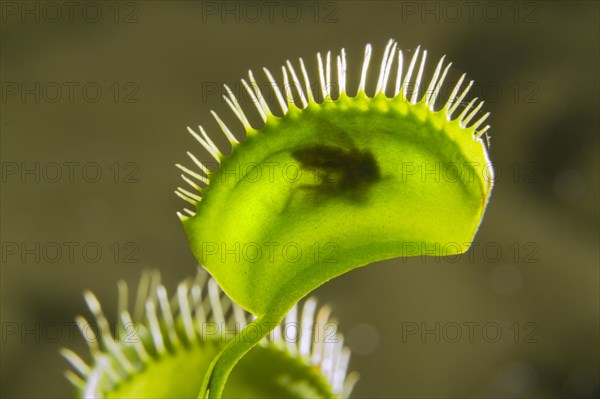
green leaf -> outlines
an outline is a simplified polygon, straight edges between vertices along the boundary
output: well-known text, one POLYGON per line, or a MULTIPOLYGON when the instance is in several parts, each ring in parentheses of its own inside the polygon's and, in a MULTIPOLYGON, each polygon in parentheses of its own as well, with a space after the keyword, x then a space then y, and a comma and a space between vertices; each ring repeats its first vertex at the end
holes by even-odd
MULTIPOLYGON (((194 255, 231 298, 247 310, 258 316, 257 325, 266 329, 266 323, 276 323, 300 299, 323 283, 352 269, 389 258, 423 255, 453 255, 467 250, 479 226, 492 189, 493 174, 482 136, 490 126, 480 128, 487 116, 474 118, 483 103, 475 101, 463 102, 472 84, 463 87, 464 76, 459 80, 446 103, 439 110, 436 104, 449 66, 440 61, 429 84, 421 85, 426 55, 416 51, 404 74, 402 70, 402 54, 390 40, 384 54, 374 95, 364 94, 371 50, 367 45, 358 93, 350 97, 346 91, 346 63, 343 49, 338 59, 338 80, 334 83, 329 76, 329 60, 324 67, 319 55, 319 82, 324 100, 317 103, 304 63, 300 60, 304 88, 290 62, 284 70, 284 94, 266 70, 271 89, 279 100, 282 116, 274 116, 250 71, 250 85, 241 80, 266 124, 259 130, 252 128, 233 93, 226 97, 233 111, 245 126, 246 138, 240 145, 227 126, 214 114, 226 136, 233 144, 231 153, 225 157, 200 126, 200 135, 193 133, 221 166, 215 173, 199 163, 199 173, 180 167, 191 176, 199 179, 199 185, 186 177, 198 193, 178 189, 178 195, 196 206, 195 212, 187 211, 190 217, 180 214, 194 255), (290 86, 294 87, 302 106, 294 105, 290 86), (394 80, 390 68, 400 66, 394 80), (338 85, 334 100, 331 87, 338 85), (390 79, 396 83, 390 97, 391 86, 390 79), (288 84, 288 72, 293 82, 288 84)), ((221 365, 219 383, 211 384, 214 391, 225 381, 228 368, 253 345, 247 342, 232 346, 212 366, 221 365)))
MULTIPOLYGON (((256 346, 238 364, 228 379, 228 383, 223 393, 223 398, 335 398, 329 382, 316 367, 311 367, 301 358, 292 356, 286 351, 274 345, 256 346)), ((171 355, 146 364, 145 369, 106 394, 105 398, 188 398, 194 398, 198 394, 204 375, 213 357, 223 348, 225 343, 210 339, 201 345, 195 345, 187 350, 181 350, 171 355)))

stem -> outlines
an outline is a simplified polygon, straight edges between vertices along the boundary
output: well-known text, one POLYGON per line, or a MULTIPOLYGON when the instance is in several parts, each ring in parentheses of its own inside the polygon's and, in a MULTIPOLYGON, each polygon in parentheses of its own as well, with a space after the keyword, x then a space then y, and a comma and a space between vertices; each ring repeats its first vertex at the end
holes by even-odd
POLYGON ((268 313, 258 318, 249 324, 239 333, 227 345, 215 358, 209 367, 205 376, 202 387, 199 394, 198 399, 220 399, 227 379, 234 367, 241 358, 266 336, 282 321, 287 312, 273 312, 276 314, 268 313))

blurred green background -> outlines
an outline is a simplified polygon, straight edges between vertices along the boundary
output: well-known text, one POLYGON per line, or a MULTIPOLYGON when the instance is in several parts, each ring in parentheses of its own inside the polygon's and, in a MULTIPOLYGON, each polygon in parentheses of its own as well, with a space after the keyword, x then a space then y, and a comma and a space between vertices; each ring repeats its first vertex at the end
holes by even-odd
POLYGON ((181 180, 174 163, 186 161, 185 150, 201 151, 184 128, 201 124, 216 133, 209 111, 214 108, 231 121, 230 114, 217 89, 223 82, 234 86, 249 68, 269 67, 279 77, 282 62, 301 56, 314 68, 316 51, 347 49, 351 92, 356 88, 365 43, 372 43, 378 60, 389 37, 397 39, 402 49, 414 49, 419 44, 428 49, 431 62, 444 55, 454 63, 454 78, 464 71, 479 84, 475 93, 488 101, 484 109, 491 111, 492 156, 499 177, 475 248, 455 262, 444 259, 391 260, 347 274, 316 290, 319 301, 331 303, 353 353, 351 368, 362 374, 353 396, 392 398, 590 398, 599 396, 599 36, 599 5, 595 1, 501 2, 346 1, 340 2, 226 2, 161 1, 48 3, 3 1, 1 33, 1 156, 2 164, 1 227, 2 254, 1 273, 1 397, 44 398, 70 396, 71 388, 62 375, 68 364, 56 352, 64 345, 83 353, 85 344, 70 324, 76 314, 87 314, 81 293, 86 287, 95 291, 114 321, 118 278, 135 284, 143 267, 159 267, 168 288, 195 272, 195 262, 175 212, 185 204, 172 193, 181 180), (456 325, 463 335, 456 340, 456 325))

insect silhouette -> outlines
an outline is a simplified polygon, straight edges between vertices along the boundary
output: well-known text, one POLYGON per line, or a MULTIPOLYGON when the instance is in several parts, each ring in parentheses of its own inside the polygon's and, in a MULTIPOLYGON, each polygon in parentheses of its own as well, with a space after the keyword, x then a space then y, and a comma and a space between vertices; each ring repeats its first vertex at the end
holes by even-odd
MULTIPOLYGON (((295 190, 306 190, 313 193, 312 199, 317 202, 325 201, 333 197, 343 197, 352 202, 360 202, 365 201, 369 186, 382 179, 379 167, 372 153, 368 151, 362 151, 356 148, 345 148, 328 145, 314 145, 292 150, 291 155, 300 165, 303 170, 310 171, 314 176, 314 184, 303 184, 295 190)), ((287 207, 299 191, 293 191, 286 206, 287 207)))
POLYGON ((296 161, 300 163, 303 169, 314 171, 319 190, 330 192, 337 192, 343 194, 368 185, 380 179, 380 173, 378 165, 371 152, 321 145, 314 146, 306 147, 292 151, 292 155, 296 161))

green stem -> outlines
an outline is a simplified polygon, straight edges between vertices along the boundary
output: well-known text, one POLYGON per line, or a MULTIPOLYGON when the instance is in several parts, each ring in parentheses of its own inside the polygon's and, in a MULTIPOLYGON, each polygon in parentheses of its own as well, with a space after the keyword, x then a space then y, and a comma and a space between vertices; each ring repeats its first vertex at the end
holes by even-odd
POLYGON ((233 339, 227 345, 215 358, 207 371, 199 394, 198 399, 220 399, 226 382, 229 375, 239 360, 258 343, 274 329, 283 319, 288 311, 284 312, 272 312, 258 318, 248 325, 233 339))

